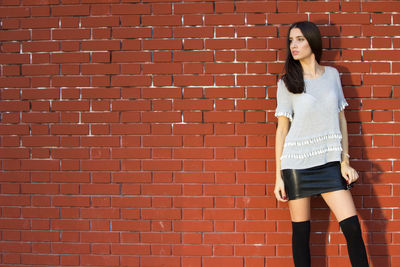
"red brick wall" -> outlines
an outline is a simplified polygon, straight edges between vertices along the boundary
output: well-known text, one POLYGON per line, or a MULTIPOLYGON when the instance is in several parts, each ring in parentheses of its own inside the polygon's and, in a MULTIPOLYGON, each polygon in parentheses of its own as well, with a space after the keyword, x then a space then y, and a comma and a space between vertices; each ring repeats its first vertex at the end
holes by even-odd
MULTIPOLYGON (((1 133, 0 260, 1 265, 55 265, 138 266, 142 267, 177 266, 182 267, 227 266, 232 267, 291 266, 291 227, 287 204, 277 203, 273 195, 274 182, 275 86, 285 58, 285 35, 290 22, 309 19, 320 25, 325 51, 322 64, 336 66, 342 74, 345 95, 350 105, 346 110, 349 132, 352 163, 361 173, 361 179, 352 191, 358 209, 371 262, 375 266, 400 266, 400 123, 400 2, 321 1, 261 1, 83 0, 2 0, 0 11, 2 19, 0 60, 1 64, 1 133)), ((315 266, 349 266, 344 238, 334 217, 320 198, 314 198, 312 206, 312 253, 315 266)))

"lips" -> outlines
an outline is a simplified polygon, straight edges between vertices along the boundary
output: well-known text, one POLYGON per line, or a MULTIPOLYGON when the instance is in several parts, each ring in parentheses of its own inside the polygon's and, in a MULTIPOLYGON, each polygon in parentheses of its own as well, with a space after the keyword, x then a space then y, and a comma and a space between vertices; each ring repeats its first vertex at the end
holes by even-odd
POLYGON ((299 54, 299 51, 292 51, 292 55, 296 55, 299 54))

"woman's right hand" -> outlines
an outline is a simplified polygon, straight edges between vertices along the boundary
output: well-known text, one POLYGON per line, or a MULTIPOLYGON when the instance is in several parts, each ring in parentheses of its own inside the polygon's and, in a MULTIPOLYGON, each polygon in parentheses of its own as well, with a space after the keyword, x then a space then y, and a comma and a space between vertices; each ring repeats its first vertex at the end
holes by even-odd
POLYGON ((284 183, 281 177, 277 177, 276 179, 274 193, 276 197, 277 200, 283 202, 287 202, 288 200, 285 190, 284 183))

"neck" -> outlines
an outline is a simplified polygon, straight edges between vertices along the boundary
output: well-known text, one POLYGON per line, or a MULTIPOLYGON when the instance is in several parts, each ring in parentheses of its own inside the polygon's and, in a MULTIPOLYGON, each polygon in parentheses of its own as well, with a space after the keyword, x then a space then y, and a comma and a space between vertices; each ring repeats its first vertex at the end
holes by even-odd
POLYGON ((319 74, 321 70, 321 67, 315 59, 315 58, 310 56, 310 57, 300 60, 301 65, 303 70, 304 75, 309 77, 312 78, 317 77, 319 74))

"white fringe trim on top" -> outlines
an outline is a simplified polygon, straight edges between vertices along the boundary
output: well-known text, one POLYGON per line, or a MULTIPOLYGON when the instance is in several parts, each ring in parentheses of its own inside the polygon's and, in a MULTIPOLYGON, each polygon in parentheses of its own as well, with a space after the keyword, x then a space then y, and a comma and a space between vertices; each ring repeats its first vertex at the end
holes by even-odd
POLYGON ((285 142, 284 147, 295 146, 300 146, 317 143, 325 140, 332 139, 341 139, 343 135, 339 134, 327 134, 327 135, 315 137, 305 140, 301 141, 285 142))
POLYGON ((275 117, 282 116, 288 117, 291 122, 293 119, 292 114, 287 112, 276 112, 275 115, 275 117))
POLYGON ((339 112, 342 111, 345 107, 349 105, 347 102, 342 102, 339 108, 339 112))
POLYGON ((328 147, 321 149, 305 153, 301 154, 286 154, 281 156, 281 159, 286 158, 302 159, 307 158, 318 155, 328 152, 333 151, 342 151, 342 147, 340 146, 331 146, 333 147, 328 147))

